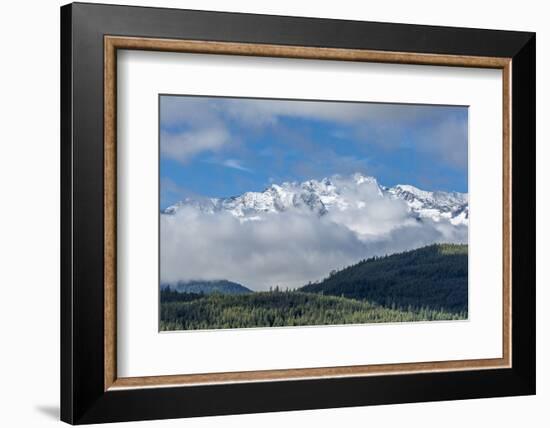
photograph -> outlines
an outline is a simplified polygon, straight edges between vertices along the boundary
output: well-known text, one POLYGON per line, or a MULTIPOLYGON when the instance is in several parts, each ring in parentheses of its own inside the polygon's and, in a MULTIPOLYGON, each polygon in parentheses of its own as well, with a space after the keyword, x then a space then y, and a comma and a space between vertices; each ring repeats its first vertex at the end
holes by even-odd
POLYGON ((25 221, 6 221, 10 255, 21 252, 21 263, 8 263, 6 324, 11 347, 7 388, 25 399, 8 406, 7 426, 77 425, 120 422, 181 425, 181 417, 192 423, 249 426, 359 426, 365 422, 423 425, 447 420, 452 405, 455 426, 475 425, 486 415, 503 428, 521 425, 526 414, 544 417, 540 381, 548 382, 550 370, 540 370, 540 328, 548 311, 538 311, 542 281, 537 247, 547 241, 537 222, 548 210, 536 203, 539 159, 537 109, 540 48, 548 34, 542 16, 523 4, 504 8, 456 8, 450 13, 431 4, 410 6, 383 3, 306 7, 295 2, 286 6, 231 5, 75 3, 46 7, 41 2, 21 19, 7 20, 9 33, 19 35, 6 49, 19 52, 8 71, 12 131, 4 146, 22 153, 7 156, 6 192, 17 196, 4 212, 25 221), (20 49, 36 45, 35 33, 14 28, 38 28, 40 49, 20 49), (31 304, 30 316, 21 316, 21 301, 31 304), (25 363, 39 349, 38 365, 25 363), (40 79, 27 78, 39 63, 40 79), (21 376, 38 380, 29 387, 21 376), (43 233, 43 246, 33 243, 43 233))
POLYGON ((159 331, 203 330, 468 320, 468 106, 384 103, 325 100, 273 99, 159 94, 159 331))
POLYGON ((19 37, 5 47, 18 53, 6 79, 13 129, 4 146, 22 152, 7 158, 6 192, 17 196, 4 212, 25 221, 6 221, 10 255, 21 252, 21 262, 7 264, 5 326, 14 351, 7 354, 8 388, 25 399, 8 405, 7 426, 75 425, 119 422, 181 425, 181 421, 249 426, 359 426, 365 422, 426 425, 427 411, 436 425, 456 406, 455 426, 475 425, 486 415, 504 428, 521 425, 526 415, 543 416, 540 381, 548 381, 549 370, 539 370, 540 330, 548 311, 537 311, 540 288, 537 246, 546 242, 537 222, 548 210, 536 203, 538 170, 537 79, 541 44, 548 35, 540 14, 522 4, 505 8, 456 8, 449 12, 432 4, 409 6, 384 3, 353 7, 287 4, 213 5, 71 3, 52 8, 37 2, 34 12, 7 21, 9 32, 19 37), (49 63, 34 80, 25 72, 49 63), (21 301, 31 304, 30 316, 21 316, 21 301), (25 363, 39 349, 38 365, 25 363), (42 246, 29 240, 45 233, 42 246), (28 387, 21 375, 38 381, 28 387))

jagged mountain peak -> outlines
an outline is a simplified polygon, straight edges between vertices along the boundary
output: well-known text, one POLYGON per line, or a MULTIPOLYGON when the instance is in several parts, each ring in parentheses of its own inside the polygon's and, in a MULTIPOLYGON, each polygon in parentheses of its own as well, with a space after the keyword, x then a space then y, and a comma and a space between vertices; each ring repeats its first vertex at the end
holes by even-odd
POLYGON ((468 224, 468 194, 456 192, 426 191, 411 185, 401 184, 391 187, 386 187, 379 184, 376 178, 358 173, 347 176, 336 175, 318 180, 312 179, 300 183, 296 182, 273 183, 260 192, 246 192, 241 195, 224 198, 201 198, 197 199, 187 198, 165 209, 162 214, 175 214, 181 207, 193 207, 205 213, 227 212, 242 220, 258 220, 261 215, 278 213, 290 210, 309 210, 321 216, 332 210, 344 211, 351 207, 358 207, 368 209, 368 200, 362 200, 361 192, 362 186, 375 186, 377 197, 401 200, 407 204, 411 217, 419 219, 429 218, 435 221, 448 220, 452 225, 468 224))

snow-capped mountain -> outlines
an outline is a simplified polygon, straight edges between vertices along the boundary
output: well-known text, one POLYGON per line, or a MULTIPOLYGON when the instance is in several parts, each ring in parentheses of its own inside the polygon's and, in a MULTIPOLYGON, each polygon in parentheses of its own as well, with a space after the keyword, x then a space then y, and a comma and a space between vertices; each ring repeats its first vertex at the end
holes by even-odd
POLYGON ((469 215, 468 198, 468 194, 456 192, 428 191, 424 191, 410 185, 398 185, 391 188, 385 188, 386 192, 395 198, 404 200, 408 205, 411 212, 422 218, 430 218, 436 221, 443 219, 448 219, 453 225, 463 224, 467 225, 469 215))
POLYGON ((261 192, 247 192, 241 195, 227 198, 187 198, 165 209, 162 214, 174 214, 184 207, 193 207, 205 213, 227 212, 243 221, 260 219, 265 214, 285 212, 291 210, 309 210, 321 216, 333 211, 344 212, 349 209, 368 209, 373 193, 379 199, 402 200, 406 205, 410 216, 420 220, 427 218, 437 222, 446 220, 455 225, 468 225, 468 194, 456 192, 425 191, 409 185, 398 185, 394 187, 381 186, 374 177, 365 176, 358 173, 348 177, 335 176, 318 180, 309 180, 301 183, 287 182, 278 185, 274 183, 261 192))

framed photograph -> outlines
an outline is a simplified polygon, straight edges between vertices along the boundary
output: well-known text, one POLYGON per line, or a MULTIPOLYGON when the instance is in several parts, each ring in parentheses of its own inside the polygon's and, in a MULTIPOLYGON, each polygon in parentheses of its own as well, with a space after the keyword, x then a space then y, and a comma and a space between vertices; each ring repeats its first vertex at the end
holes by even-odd
POLYGON ((61 373, 61 420, 76 424, 535 394, 535 37, 534 33, 75 3, 61 8, 61 190, 62 194, 61 373))

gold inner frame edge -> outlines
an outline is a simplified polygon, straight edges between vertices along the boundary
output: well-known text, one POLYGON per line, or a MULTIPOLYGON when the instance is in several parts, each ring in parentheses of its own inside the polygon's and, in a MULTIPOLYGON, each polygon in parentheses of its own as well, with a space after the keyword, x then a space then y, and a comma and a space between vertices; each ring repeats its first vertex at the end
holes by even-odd
POLYGON ((292 380, 405 374, 412 373, 491 369, 511 367, 511 268, 511 186, 512 182, 511 153, 511 58, 414 53, 298 46, 186 40, 110 36, 104 36, 104 390, 231 383, 292 380), (117 378, 116 269, 116 238, 117 234, 116 201, 117 178, 116 163, 116 127, 117 49, 211 54, 367 62, 485 68, 501 69, 503 85, 503 268, 503 321, 502 325, 503 343, 502 358, 411 363, 366 365, 234 372, 117 378))

